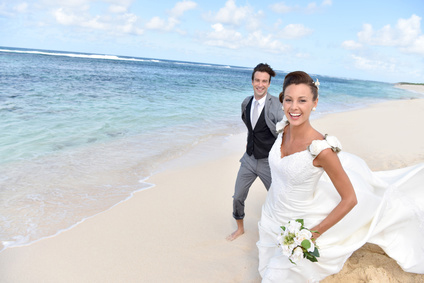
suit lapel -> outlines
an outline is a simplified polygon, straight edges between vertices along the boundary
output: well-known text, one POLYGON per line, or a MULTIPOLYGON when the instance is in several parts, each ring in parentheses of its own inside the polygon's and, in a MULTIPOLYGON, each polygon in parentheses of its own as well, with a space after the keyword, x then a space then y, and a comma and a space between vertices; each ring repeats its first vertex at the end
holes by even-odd
POLYGON ((245 116, 246 118, 246 124, 249 129, 249 130, 253 131, 253 129, 251 123, 251 117, 250 117, 252 101, 253 101, 253 96, 247 105, 246 108, 245 116))
POLYGON ((265 114, 268 113, 270 106, 271 95, 268 93, 267 92, 266 96, 264 108, 265 114))

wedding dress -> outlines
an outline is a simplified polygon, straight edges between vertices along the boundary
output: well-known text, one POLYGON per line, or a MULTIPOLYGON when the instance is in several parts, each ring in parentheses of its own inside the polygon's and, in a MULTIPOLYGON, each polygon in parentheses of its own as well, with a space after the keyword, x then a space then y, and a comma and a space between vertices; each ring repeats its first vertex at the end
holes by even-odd
POLYGON ((320 256, 317 262, 311 262, 303 257, 295 266, 282 252, 277 240, 281 226, 286 225, 290 220, 304 219, 305 227, 311 228, 320 223, 340 201, 340 196, 325 173, 322 168, 313 166, 314 156, 318 155, 322 150, 335 147, 332 143, 339 143, 335 137, 328 137, 324 140, 313 141, 309 149, 281 158, 281 150, 282 135, 280 133, 269 154, 269 160, 272 177, 272 183, 262 210, 261 220, 258 224, 260 237, 257 246, 259 250, 259 270, 264 282, 317 282, 332 274, 338 273, 352 253, 367 242, 377 244, 407 272, 424 273, 424 164, 388 171, 372 172, 363 160, 356 156, 345 152, 338 152, 339 158, 354 187, 358 203, 342 220, 318 238, 316 243, 319 248, 320 256))

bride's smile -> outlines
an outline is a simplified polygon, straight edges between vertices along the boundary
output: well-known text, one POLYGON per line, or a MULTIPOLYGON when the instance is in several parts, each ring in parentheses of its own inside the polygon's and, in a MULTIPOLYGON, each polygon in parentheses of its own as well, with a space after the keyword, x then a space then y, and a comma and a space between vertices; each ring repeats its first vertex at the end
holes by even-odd
POLYGON ((292 118, 295 119, 299 118, 301 116, 300 112, 299 114, 292 113, 289 113, 292 118))

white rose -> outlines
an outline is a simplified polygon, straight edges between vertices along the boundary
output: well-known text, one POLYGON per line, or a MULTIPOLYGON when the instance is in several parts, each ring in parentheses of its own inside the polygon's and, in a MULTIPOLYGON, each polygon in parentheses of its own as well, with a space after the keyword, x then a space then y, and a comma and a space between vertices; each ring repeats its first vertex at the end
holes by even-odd
POLYGON ((342 148, 341 144, 337 138, 333 136, 329 136, 327 135, 326 134, 325 139, 327 142, 331 147, 334 152, 340 152, 342 148))
POLYGON ((310 240, 312 236, 312 233, 307 229, 303 229, 299 231, 296 236, 295 241, 298 245, 301 245, 302 241, 306 239, 306 240, 310 240))
POLYGON ((288 121, 285 115, 282 120, 278 122, 277 121, 276 128, 276 132, 278 133, 282 133, 287 124, 288 124, 288 121))
POLYGON ((317 156, 320 152, 321 148, 320 145, 320 141, 318 140, 314 140, 309 146, 308 148, 310 152, 313 156, 317 156))
POLYGON ((291 233, 297 233, 300 229, 302 225, 302 224, 296 221, 292 220, 293 221, 289 221, 288 226, 286 230, 287 231, 291 233))
POLYGON ((291 246, 281 245, 282 253, 286 256, 290 256, 292 254, 292 250, 291 246))
POLYGON ((298 262, 303 256, 303 251, 301 247, 298 247, 294 249, 293 253, 289 258, 294 262, 298 262))

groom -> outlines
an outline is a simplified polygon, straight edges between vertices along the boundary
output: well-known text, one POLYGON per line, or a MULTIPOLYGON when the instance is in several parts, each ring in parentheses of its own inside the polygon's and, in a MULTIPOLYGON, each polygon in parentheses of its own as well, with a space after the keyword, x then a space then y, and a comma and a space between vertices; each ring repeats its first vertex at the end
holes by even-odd
POLYGON ((244 233, 244 226, 243 219, 245 215, 244 210, 245 203, 250 187, 258 176, 268 190, 271 184, 271 175, 268 160, 268 154, 277 136, 276 127, 276 123, 283 119, 283 114, 282 106, 278 98, 267 93, 271 81, 271 77, 275 77, 275 73, 269 65, 261 63, 254 68, 252 75, 252 83, 254 94, 245 98, 241 105, 242 115, 242 119, 248 130, 246 151, 240 161, 241 163, 237 177, 235 187, 235 192, 233 198, 233 216, 236 220, 237 226, 237 230, 227 237, 227 240, 232 241, 244 233))

